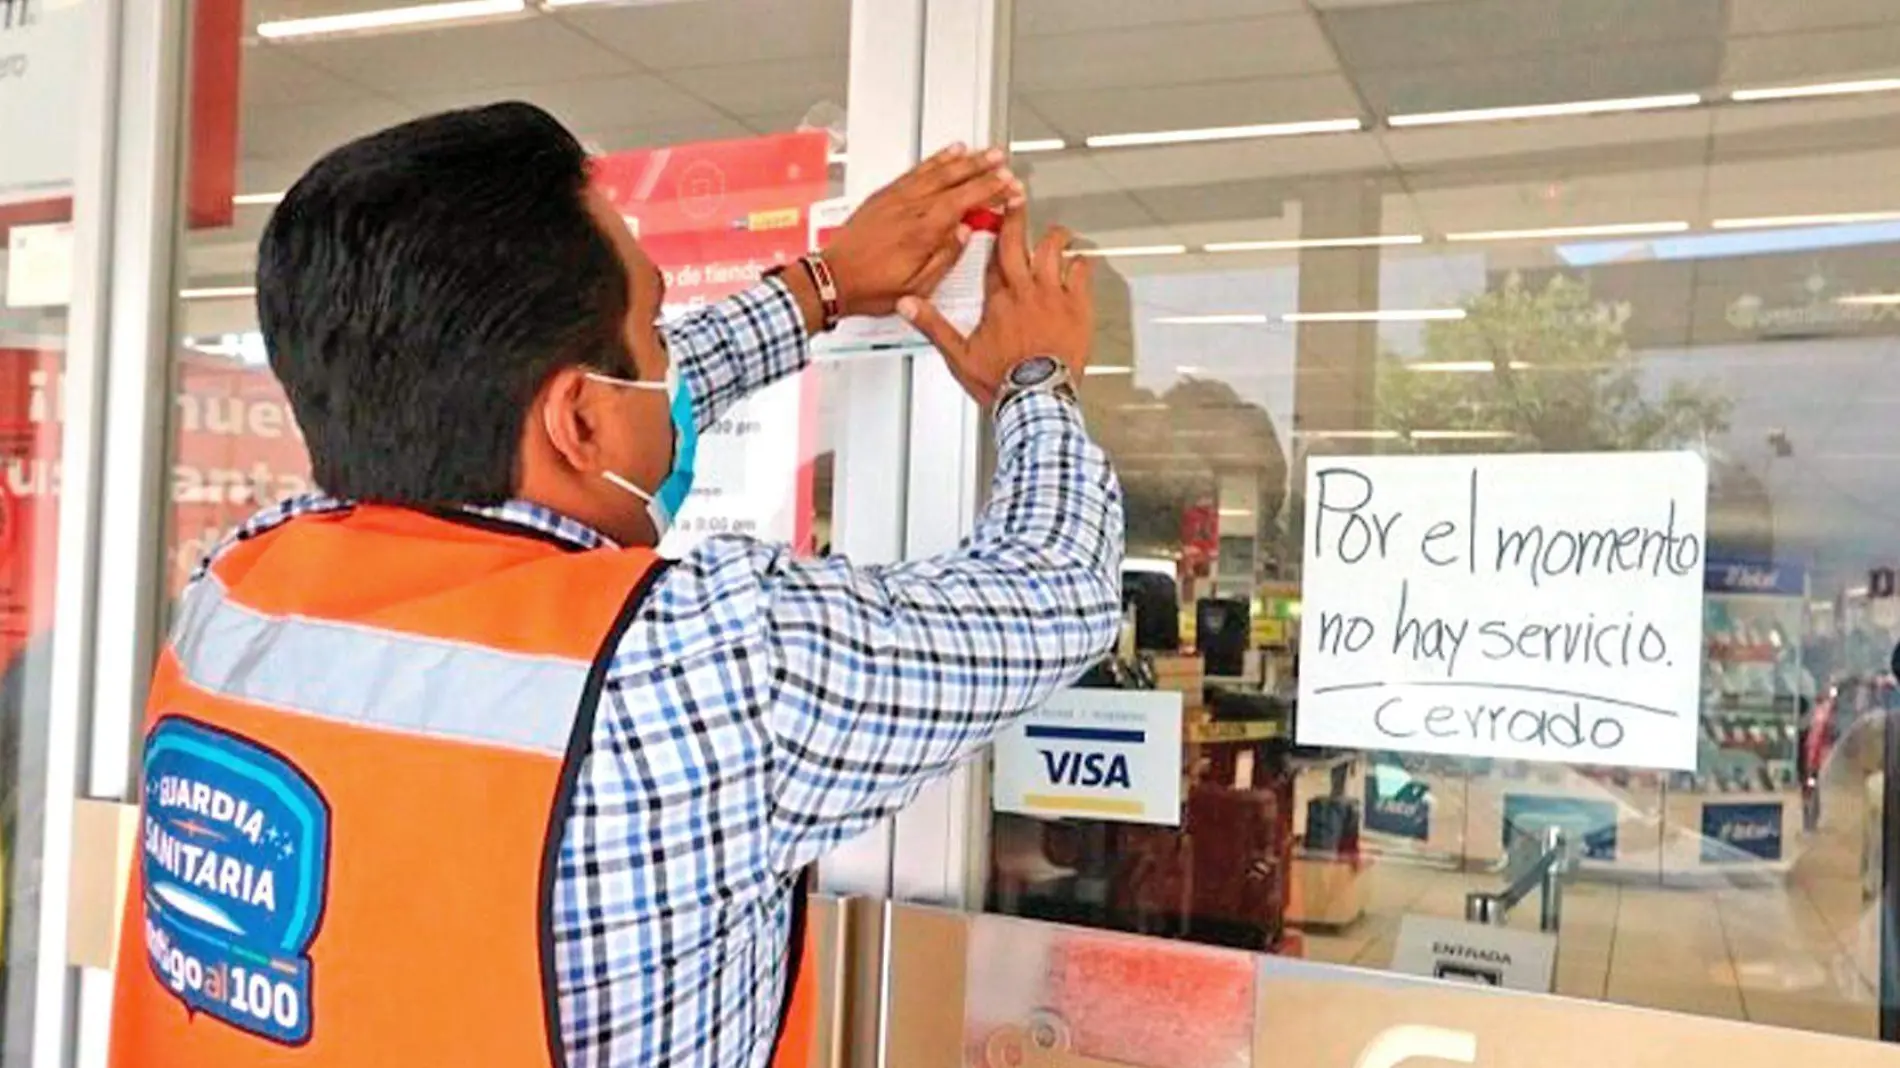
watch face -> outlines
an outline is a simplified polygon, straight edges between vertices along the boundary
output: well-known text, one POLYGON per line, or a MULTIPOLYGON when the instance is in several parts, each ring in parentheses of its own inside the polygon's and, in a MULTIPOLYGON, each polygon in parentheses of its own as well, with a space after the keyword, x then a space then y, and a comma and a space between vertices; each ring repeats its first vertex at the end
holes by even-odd
POLYGON ((1051 378, 1058 369, 1057 361, 1049 357, 1035 357, 1020 364, 1010 372, 1010 382, 1018 388, 1031 388, 1051 378))

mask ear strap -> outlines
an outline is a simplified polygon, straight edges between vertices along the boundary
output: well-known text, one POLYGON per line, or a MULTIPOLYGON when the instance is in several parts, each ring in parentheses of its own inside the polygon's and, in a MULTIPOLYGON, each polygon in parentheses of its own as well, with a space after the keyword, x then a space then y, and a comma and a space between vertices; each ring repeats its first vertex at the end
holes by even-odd
POLYGON ((669 389, 666 382, 651 382, 635 380, 593 372, 586 372, 584 377, 589 380, 605 384, 634 389, 652 391, 663 391, 669 389))
MULTIPOLYGON (((654 496, 634 485, 631 481, 612 471, 602 471, 602 476, 613 484, 643 501, 650 504, 654 501, 654 496)), ((543 410, 544 431, 548 434, 550 442, 554 442, 554 435, 551 410, 544 405, 543 410)))
POLYGON ((612 471, 601 471, 602 477, 623 490, 650 504, 655 500, 653 495, 641 489, 624 477, 612 471))

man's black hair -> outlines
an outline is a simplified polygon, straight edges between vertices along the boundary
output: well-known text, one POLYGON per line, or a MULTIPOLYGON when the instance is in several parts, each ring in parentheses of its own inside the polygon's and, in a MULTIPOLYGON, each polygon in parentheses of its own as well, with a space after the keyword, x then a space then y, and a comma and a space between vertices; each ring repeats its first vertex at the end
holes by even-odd
POLYGON ((630 365, 622 331, 627 310, 627 269, 586 207, 587 153, 549 113, 525 103, 507 103, 427 117, 355 141, 324 156, 289 190, 264 231, 258 254, 257 303, 271 367, 285 389, 310 451, 315 482, 332 496, 421 507, 499 503, 516 491, 520 439, 528 406, 552 372, 575 363, 623 372, 630 365))

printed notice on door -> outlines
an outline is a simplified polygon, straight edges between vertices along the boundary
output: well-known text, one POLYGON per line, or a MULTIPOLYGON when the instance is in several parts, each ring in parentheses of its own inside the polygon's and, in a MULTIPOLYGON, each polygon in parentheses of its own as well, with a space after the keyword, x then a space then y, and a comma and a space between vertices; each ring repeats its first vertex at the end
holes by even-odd
POLYGON ((1696 766, 1708 469, 1694 452, 1311 459, 1307 472, 1298 740, 1302 744, 1691 771, 1696 766))

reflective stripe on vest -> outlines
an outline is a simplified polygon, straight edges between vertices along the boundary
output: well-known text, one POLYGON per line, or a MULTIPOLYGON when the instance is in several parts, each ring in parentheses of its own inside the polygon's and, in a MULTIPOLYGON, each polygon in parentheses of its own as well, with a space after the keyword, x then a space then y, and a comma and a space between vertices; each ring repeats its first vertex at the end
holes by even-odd
POLYGON ((402 634, 334 621, 264 615, 234 602, 215 573, 186 593, 172 643, 182 674, 193 686, 224 697, 351 724, 410 732, 449 741, 502 746, 559 756, 565 752, 590 665, 580 662, 516 654, 456 642, 402 634))

